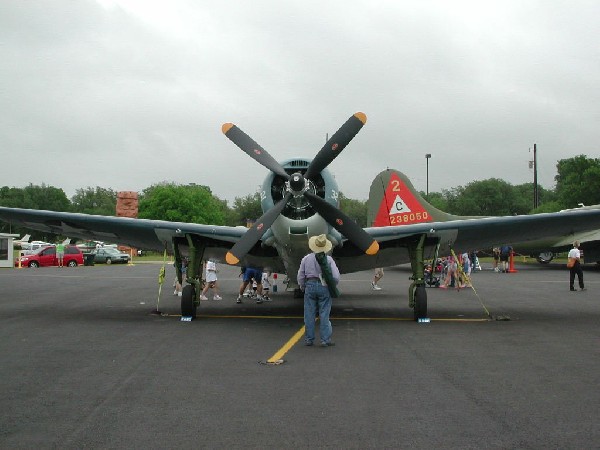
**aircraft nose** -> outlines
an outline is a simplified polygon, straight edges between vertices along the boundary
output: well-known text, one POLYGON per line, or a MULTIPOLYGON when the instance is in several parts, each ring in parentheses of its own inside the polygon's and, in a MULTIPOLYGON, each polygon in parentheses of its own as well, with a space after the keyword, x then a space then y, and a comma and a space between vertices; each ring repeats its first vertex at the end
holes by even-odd
POLYGON ((297 173, 296 173, 291 176, 290 181, 290 188, 295 192, 301 192, 305 185, 304 178, 301 174, 297 173))

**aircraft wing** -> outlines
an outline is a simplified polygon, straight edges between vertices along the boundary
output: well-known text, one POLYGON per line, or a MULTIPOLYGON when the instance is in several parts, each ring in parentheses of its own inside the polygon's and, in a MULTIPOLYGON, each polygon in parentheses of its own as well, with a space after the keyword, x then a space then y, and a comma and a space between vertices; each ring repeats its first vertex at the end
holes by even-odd
MULTIPOLYGON (((166 248, 172 250, 172 238, 189 234, 199 237, 206 246, 205 257, 223 261, 226 253, 248 230, 244 227, 233 227, 140 219, 37 210, 0 207, 0 220, 31 229, 83 239, 104 241, 127 245, 132 247, 162 252, 166 248)), ((257 264, 267 267, 279 268, 281 264, 275 252, 270 252, 257 246, 248 256, 254 258, 257 264)))
POLYGON ((580 241, 580 248, 584 253, 585 262, 595 262, 600 261, 600 230, 596 229, 597 230, 585 231, 566 236, 561 236, 521 243, 514 247, 515 251, 518 253, 542 257, 541 261, 549 262, 553 258, 553 254, 570 250, 574 241, 580 241))
POLYGON ((427 233, 432 236, 437 233, 454 234, 449 243, 460 250, 475 249, 501 243, 515 244, 550 237, 560 237, 567 240, 572 239, 576 233, 590 232, 600 229, 600 210, 582 210, 565 212, 515 216, 491 217, 467 219, 438 222, 421 223, 412 225, 368 228, 364 230, 380 242, 386 242, 412 234, 427 233))
POLYGON ((451 248, 458 253, 506 243, 514 246, 518 244, 548 238, 553 238, 570 243, 584 233, 597 234, 596 230, 600 229, 600 209, 574 210, 566 212, 537 214, 531 215, 477 218, 401 225, 365 228, 366 232, 380 243, 379 253, 373 257, 363 256, 346 244, 339 250, 334 250, 334 255, 342 273, 371 269, 375 267, 385 267, 411 261, 406 246, 422 234, 426 234, 426 246, 429 251, 426 257, 432 257, 435 244, 440 241, 440 256, 448 255, 451 248))

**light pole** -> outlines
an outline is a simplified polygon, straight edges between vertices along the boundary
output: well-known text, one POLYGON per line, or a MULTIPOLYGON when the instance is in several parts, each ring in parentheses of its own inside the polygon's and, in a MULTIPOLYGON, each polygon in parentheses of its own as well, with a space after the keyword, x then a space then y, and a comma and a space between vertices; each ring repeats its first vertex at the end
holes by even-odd
POLYGON ((432 155, 428 153, 426 155, 425 153, 426 163, 426 195, 428 201, 429 191, 429 159, 430 159, 432 155))

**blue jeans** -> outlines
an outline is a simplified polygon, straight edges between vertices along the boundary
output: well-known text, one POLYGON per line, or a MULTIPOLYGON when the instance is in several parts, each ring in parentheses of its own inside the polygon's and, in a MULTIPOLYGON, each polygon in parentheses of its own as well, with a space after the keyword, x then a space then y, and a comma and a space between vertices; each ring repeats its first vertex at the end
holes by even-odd
POLYGON ((329 319, 331 308, 331 298, 327 286, 323 286, 318 280, 309 280, 306 284, 304 294, 304 308, 305 340, 306 343, 312 343, 315 338, 315 320, 317 309, 319 314, 319 329, 321 342, 329 343, 331 341, 332 329, 331 323, 329 319))

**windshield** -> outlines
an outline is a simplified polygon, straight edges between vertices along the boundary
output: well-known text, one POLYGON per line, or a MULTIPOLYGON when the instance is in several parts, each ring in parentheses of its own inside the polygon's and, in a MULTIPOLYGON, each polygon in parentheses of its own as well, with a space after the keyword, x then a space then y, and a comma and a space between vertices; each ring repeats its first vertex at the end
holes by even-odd
POLYGON ((55 254, 56 252, 56 250, 54 246, 49 247, 47 246, 45 247, 43 247, 37 250, 34 254, 39 255, 46 255, 55 254))

